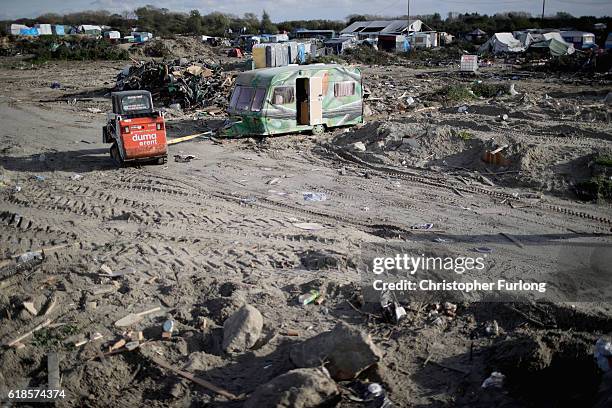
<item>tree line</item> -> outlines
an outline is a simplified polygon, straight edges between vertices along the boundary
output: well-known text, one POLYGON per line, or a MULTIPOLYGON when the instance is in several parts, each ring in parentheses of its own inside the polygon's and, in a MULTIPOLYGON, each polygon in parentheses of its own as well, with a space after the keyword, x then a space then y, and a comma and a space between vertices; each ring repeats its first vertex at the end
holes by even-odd
MULTIPOLYGON (((120 14, 103 11, 86 11, 61 15, 52 13, 44 14, 34 19, 21 19, 4 23, 15 22, 32 26, 35 23, 74 25, 87 24, 106 25, 118 30, 125 34, 135 27, 142 31, 149 31, 158 36, 167 36, 178 34, 225 36, 232 34, 240 34, 275 33, 279 31, 291 32, 299 28, 318 30, 341 30, 353 22, 377 19, 405 19, 406 15, 394 17, 352 14, 344 20, 296 20, 273 23, 265 10, 260 17, 253 13, 245 13, 242 17, 216 12, 201 14, 197 9, 187 13, 151 6, 146 6, 120 14)), ((567 13, 559 13, 542 19, 524 12, 511 12, 492 15, 483 15, 476 13, 451 13, 445 18, 437 14, 410 17, 421 19, 430 29, 457 34, 466 33, 479 27, 489 34, 531 28, 569 28, 587 31, 594 31, 594 23, 605 23, 612 29, 612 17, 574 17, 567 13)), ((5 30, 7 24, 2 24, 5 30)))

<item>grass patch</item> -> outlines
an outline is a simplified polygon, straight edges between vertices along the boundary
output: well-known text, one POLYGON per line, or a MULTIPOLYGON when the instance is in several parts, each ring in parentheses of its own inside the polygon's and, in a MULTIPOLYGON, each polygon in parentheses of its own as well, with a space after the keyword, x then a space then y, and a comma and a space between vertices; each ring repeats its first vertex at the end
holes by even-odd
POLYGON ((439 93, 443 98, 450 102, 456 102, 468 100, 473 99, 474 95, 471 93, 469 88, 463 85, 450 85, 440 89, 439 93))
POLYGON ((578 183, 575 188, 577 196, 580 200, 587 201, 608 200, 612 200, 612 180, 604 176, 597 176, 599 177, 594 177, 589 180, 578 183))
POLYGON ((595 164, 607 167, 612 167, 612 155, 600 155, 595 158, 594 162, 595 164))
POLYGON ((472 92, 478 97, 491 98, 500 95, 509 94, 509 88, 506 84, 502 84, 477 83, 471 86, 472 92))
POLYGON ((466 130, 462 130, 457 133, 457 136, 461 139, 465 141, 468 141, 472 139, 473 138, 473 134, 466 130))
POLYGON ((66 325, 51 329, 47 328, 38 331, 33 334, 32 345, 39 347, 60 346, 65 339, 78 333, 78 327, 75 325, 71 325, 66 325))

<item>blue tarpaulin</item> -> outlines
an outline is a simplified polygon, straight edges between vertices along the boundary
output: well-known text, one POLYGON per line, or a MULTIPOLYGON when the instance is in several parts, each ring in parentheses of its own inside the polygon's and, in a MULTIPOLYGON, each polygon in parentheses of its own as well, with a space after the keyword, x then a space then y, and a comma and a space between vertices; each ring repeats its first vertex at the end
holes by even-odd
POLYGON ((56 25, 52 28, 54 28, 55 35, 61 36, 59 35, 65 35, 65 30, 63 25, 56 25))
POLYGON ((29 36, 38 36, 39 34, 38 30, 35 28, 24 28, 20 29, 20 35, 29 36))
POLYGON ((297 56, 297 61, 300 65, 301 64, 305 63, 306 59, 305 50, 305 44, 301 43, 298 43, 297 56))

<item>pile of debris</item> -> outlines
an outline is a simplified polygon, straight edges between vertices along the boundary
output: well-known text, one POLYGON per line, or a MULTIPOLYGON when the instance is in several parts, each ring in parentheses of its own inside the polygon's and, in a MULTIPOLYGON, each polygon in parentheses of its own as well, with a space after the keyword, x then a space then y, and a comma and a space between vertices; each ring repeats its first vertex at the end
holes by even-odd
POLYGON ((226 73, 217 65, 211 64, 205 61, 192 61, 183 58, 172 61, 156 62, 140 62, 122 71, 118 76, 114 91, 131 90, 147 90, 151 92, 156 102, 160 102, 167 106, 174 104, 180 104, 183 109, 192 109, 215 105, 222 108, 226 108, 233 81, 232 76, 226 73))

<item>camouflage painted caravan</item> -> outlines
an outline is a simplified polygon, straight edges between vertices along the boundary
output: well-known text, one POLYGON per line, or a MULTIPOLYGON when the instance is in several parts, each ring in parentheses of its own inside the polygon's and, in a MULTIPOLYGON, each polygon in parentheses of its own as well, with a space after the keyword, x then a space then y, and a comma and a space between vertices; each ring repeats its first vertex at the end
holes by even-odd
POLYGON ((357 124, 363 122, 362 83, 359 68, 336 65, 315 64, 313 65, 291 66, 259 69, 241 73, 237 78, 228 109, 231 119, 236 122, 224 132, 226 136, 252 135, 270 135, 306 131, 310 131, 316 135, 323 133, 327 128, 357 124))

